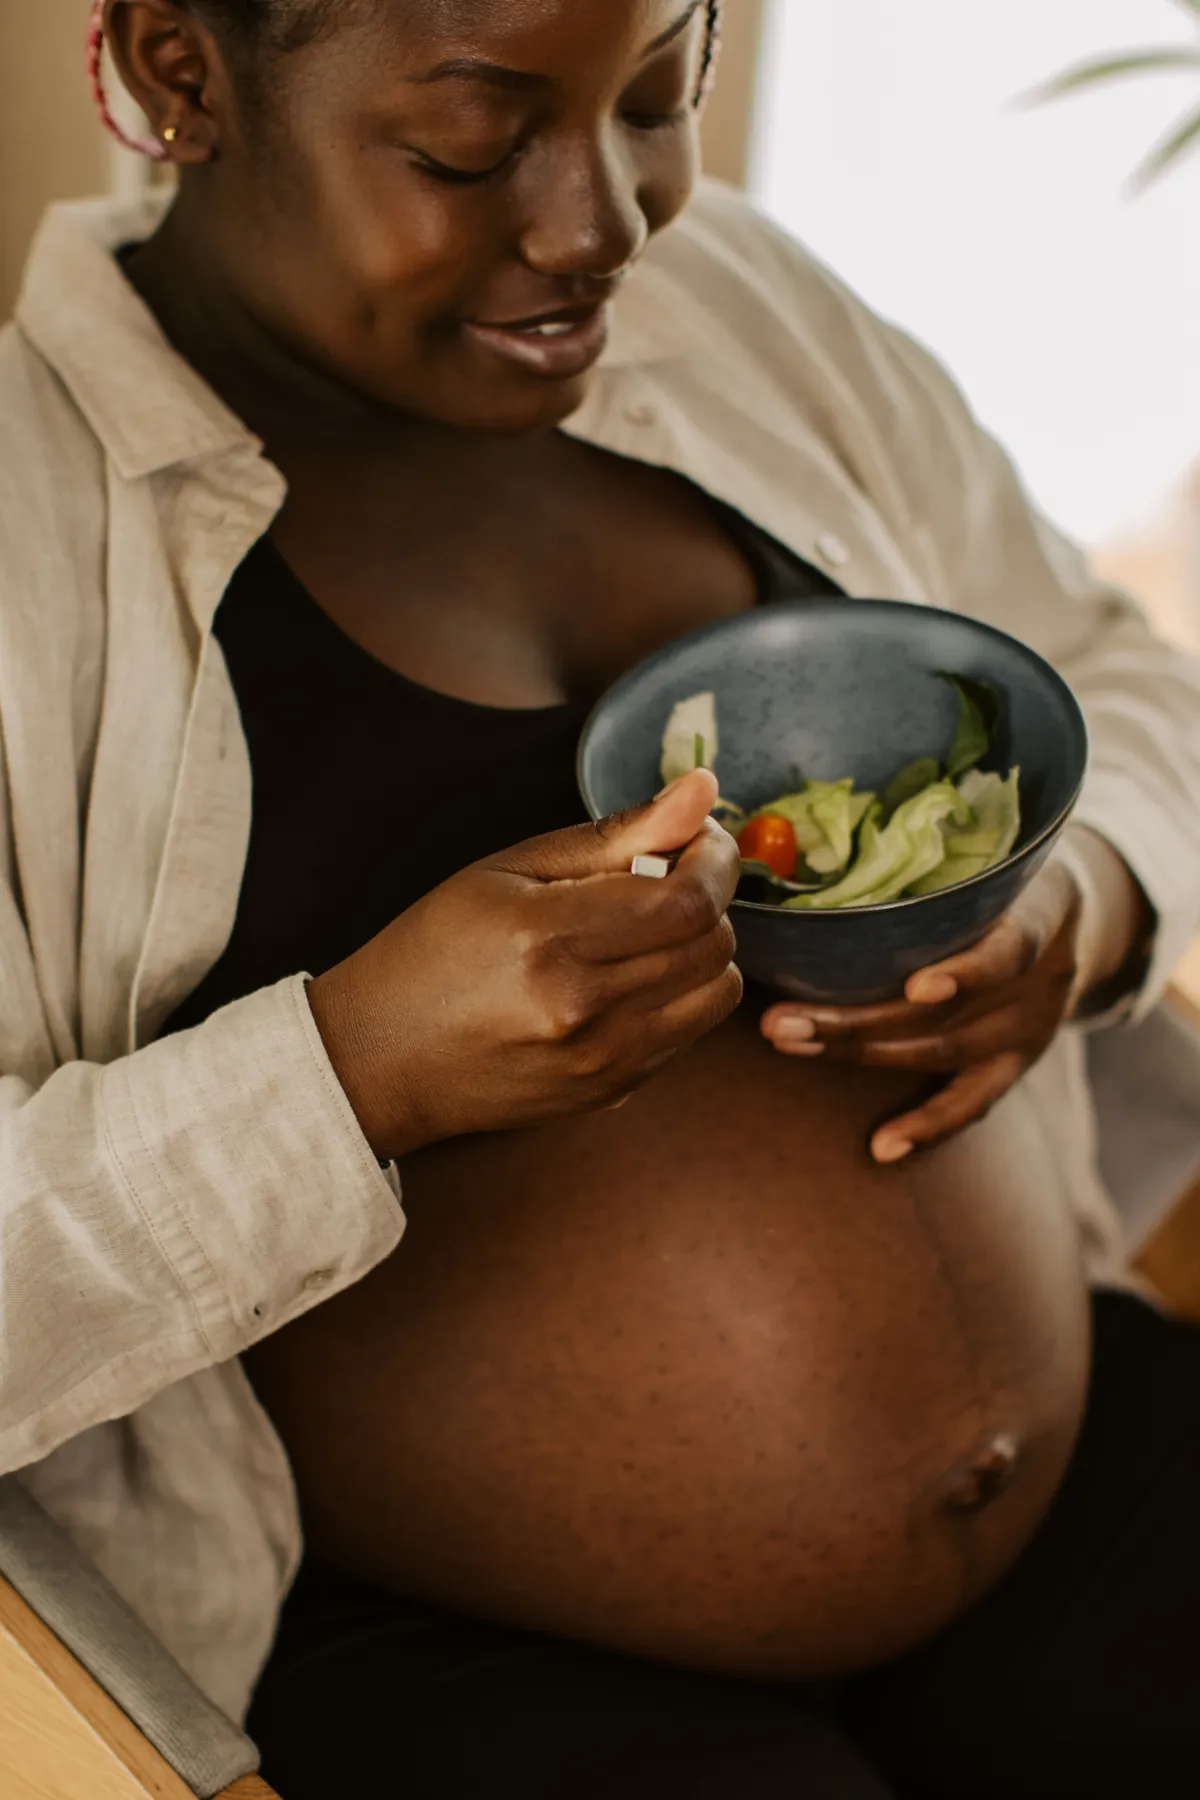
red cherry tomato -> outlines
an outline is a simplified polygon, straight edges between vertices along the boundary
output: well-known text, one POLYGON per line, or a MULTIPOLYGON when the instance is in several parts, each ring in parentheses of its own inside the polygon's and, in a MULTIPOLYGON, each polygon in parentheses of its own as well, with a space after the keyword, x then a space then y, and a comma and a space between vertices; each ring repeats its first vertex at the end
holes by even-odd
POLYGON ((798 863, 798 848, 794 828, 788 819, 779 814, 765 813, 750 820, 737 838, 740 854, 744 860, 765 864, 778 876, 786 880, 794 878, 798 863))

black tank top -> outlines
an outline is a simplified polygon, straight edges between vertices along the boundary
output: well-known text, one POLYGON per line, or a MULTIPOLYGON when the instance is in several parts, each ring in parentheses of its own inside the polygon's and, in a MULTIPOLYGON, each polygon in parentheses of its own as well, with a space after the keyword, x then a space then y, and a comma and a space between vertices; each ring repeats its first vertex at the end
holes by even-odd
MULTIPOLYGON (((425 688, 388 669, 346 636, 313 599, 269 539, 262 539, 238 569, 218 609, 213 629, 226 658, 248 743, 253 779, 253 823, 235 925, 222 957, 164 1029, 174 1031, 198 1024, 223 1005, 299 971, 322 973, 358 949, 430 890, 471 863, 534 836, 582 822, 587 817, 575 780, 576 747, 590 707, 579 702, 528 711, 480 706, 425 688)), ((722 506, 717 510, 754 569, 760 603, 841 593, 837 585, 740 515, 722 506)))

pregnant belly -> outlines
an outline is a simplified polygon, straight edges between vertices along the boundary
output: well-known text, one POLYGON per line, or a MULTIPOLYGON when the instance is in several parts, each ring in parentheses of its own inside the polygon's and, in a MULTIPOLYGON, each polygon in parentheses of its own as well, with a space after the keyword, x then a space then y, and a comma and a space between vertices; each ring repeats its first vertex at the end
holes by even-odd
POLYGON ((879 1170, 864 1152, 869 1129, 913 1096, 898 1077, 787 1061, 768 1050, 746 1012, 672 1066, 621 1112, 432 1149, 404 1170, 409 1231, 399 1251, 367 1280, 258 1349, 250 1374, 290 1449, 312 1547, 342 1568, 444 1605, 679 1663, 798 1679, 864 1668, 931 1635, 997 1581, 1022 1551, 1049 1505, 1071 1454, 1085 1393, 1088 1355, 1085 1287, 1053 1160, 1020 1093, 967 1137, 901 1169, 879 1170))

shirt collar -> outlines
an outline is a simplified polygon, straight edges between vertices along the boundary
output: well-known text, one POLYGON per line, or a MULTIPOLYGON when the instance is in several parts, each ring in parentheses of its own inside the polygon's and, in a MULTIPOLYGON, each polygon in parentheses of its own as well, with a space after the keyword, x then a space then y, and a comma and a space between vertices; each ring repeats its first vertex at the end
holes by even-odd
POLYGON ((121 271, 115 253, 122 245, 145 240, 156 228, 171 201, 168 194, 132 203, 107 201, 72 203, 50 209, 36 238, 15 316, 17 325, 57 373, 122 476, 133 480, 186 461, 241 449, 260 449, 257 440, 167 341, 159 325, 121 271))
MULTIPOLYGON (((153 316, 122 273, 115 254, 124 245, 144 241, 157 228, 172 200, 169 193, 129 202, 106 200, 61 204, 48 212, 34 245, 16 312, 18 327, 60 377, 122 477, 133 480, 199 458, 261 448, 261 444, 186 361, 173 350, 153 316)), ((703 338, 688 296, 651 252, 626 283, 615 306, 613 332, 600 368, 619 372, 673 359, 697 349, 703 338)))

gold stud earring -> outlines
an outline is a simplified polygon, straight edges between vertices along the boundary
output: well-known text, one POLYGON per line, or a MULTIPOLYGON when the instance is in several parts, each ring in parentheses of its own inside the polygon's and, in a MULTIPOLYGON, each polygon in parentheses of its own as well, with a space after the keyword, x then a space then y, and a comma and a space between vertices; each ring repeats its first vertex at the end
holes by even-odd
POLYGON ((162 136, 164 141, 169 145, 173 145, 179 137, 179 131, 177 126, 172 125, 164 129, 162 136))

